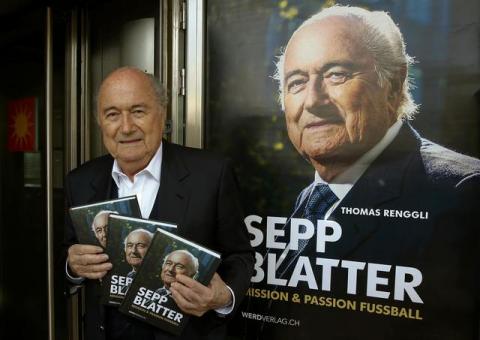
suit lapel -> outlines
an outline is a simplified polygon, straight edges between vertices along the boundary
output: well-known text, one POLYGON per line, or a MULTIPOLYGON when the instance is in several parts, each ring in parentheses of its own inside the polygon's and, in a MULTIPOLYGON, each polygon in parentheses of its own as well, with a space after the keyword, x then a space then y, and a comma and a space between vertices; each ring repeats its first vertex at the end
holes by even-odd
POLYGON ((113 198, 117 198, 117 190, 116 186, 113 181, 111 174, 112 169, 113 165, 113 158, 108 154, 102 161, 99 166, 95 176, 90 183, 89 190, 87 195, 88 197, 87 202, 95 202, 102 201, 113 198))
POLYGON ((342 228, 342 241, 334 251, 341 258, 347 257, 358 249, 365 242, 377 232, 381 226, 381 218, 372 218, 368 219, 368 223, 359 224, 359 219, 352 215, 348 216, 342 214, 342 207, 357 208, 375 209, 380 207, 386 203, 399 198, 402 193, 403 182, 405 178, 408 166, 415 152, 419 147, 419 142, 415 137, 416 134, 407 122, 404 125, 395 139, 369 167, 357 182, 333 213, 330 219, 334 220, 340 224, 342 228))
POLYGON ((162 164, 160 185, 150 217, 152 219, 173 223, 177 224, 180 231, 184 220, 185 213, 190 197, 190 188, 188 185, 188 181, 190 173, 175 145, 173 145, 163 140, 163 147, 162 164))

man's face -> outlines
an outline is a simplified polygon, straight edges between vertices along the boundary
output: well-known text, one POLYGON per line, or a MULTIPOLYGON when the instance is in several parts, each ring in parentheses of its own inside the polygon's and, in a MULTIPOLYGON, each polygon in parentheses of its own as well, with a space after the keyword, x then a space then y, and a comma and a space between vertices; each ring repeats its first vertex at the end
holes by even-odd
POLYGON ((163 110, 156 101, 155 93, 147 77, 139 71, 129 70, 121 70, 114 73, 107 78, 100 89, 98 101, 98 119, 106 149, 117 161, 122 170, 131 169, 137 172, 146 167, 160 145, 163 131, 163 110))
POLYGON ((176 274, 183 274, 192 277, 195 275, 193 265, 189 256, 183 253, 179 252, 174 252, 168 256, 164 263, 162 267, 161 278, 167 288, 170 287, 171 283, 176 282, 176 274))
POLYGON ((138 268, 141 264, 144 257, 150 245, 151 239, 146 233, 139 232, 137 233, 133 233, 128 236, 125 245, 125 253, 127 262, 134 268, 138 268))
POLYGON ((93 224, 93 230, 96 237, 104 249, 106 247, 106 243, 108 228, 108 214, 101 214, 94 219, 93 224))
POLYGON ((314 160, 320 163, 328 161, 351 163, 377 143, 397 118, 388 101, 390 85, 379 86, 378 78, 375 72, 373 59, 361 43, 361 40, 349 21, 337 17, 333 17, 306 26, 294 35, 287 46, 284 63, 284 97, 286 120, 289 137, 297 150, 309 160, 314 160))

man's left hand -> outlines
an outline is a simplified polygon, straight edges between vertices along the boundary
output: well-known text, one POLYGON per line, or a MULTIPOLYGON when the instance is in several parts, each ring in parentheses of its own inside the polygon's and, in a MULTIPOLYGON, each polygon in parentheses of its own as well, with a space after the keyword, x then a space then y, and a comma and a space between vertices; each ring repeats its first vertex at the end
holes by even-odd
POLYGON ((173 298, 183 312, 200 317, 209 310, 221 308, 229 305, 232 301, 231 293, 225 283, 217 273, 215 273, 209 285, 205 286, 193 279, 185 275, 179 274, 176 275, 176 282, 172 283, 170 289, 173 298))

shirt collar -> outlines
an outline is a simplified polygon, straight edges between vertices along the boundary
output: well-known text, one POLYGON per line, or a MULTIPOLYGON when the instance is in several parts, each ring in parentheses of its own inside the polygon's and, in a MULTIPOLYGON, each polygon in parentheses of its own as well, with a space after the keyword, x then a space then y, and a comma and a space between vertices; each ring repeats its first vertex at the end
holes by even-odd
POLYGON ((315 172, 315 185, 323 183, 329 185, 331 189, 340 200, 344 198, 348 192, 369 166, 386 148, 394 139, 398 135, 399 131, 402 126, 402 120, 399 119, 388 129, 384 136, 379 142, 363 155, 351 166, 337 176, 329 183, 323 180, 317 172, 315 172))
MULTIPOLYGON (((162 161, 163 147, 163 143, 161 143, 155 154, 146 167, 134 175, 134 181, 137 176, 146 173, 150 174, 158 183, 160 181, 161 167, 162 161)), ((111 174, 118 188, 120 185, 120 181, 121 177, 128 178, 121 169, 118 164, 117 160, 115 158, 113 165, 111 174)))

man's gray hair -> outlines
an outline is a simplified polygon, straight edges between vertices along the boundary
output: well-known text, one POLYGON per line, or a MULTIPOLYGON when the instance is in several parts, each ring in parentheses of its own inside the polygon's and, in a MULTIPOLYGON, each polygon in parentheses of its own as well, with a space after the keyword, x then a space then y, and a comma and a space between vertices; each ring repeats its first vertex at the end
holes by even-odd
POLYGON ((145 234, 149 239, 151 243, 151 241, 154 235, 153 233, 145 229, 141 228, 131 231, 125 238, 124 241, 124 247, 126 248, 128 238, 132 235, 137 234, 145 234))
POLYGON ((175 253, 181 253, 189 257, 191 262, 193 265, 194 272, 193 274, 193 278, 198 272, 199 266, 199 262, 197 258, 191 253, 188 250, 184 249, 180 249, 171 252, 165 256, 163 261, 162 265, 165 264, 166 261, 168 257, 175 253))
POLYGON ((149 73, 145 73, 149 80, 151 85, 154 90, 155 96, 158 103, 162 108, 166 109, 166 108, 168 104, 168 97, 167 92, 165 88, 155 76, 149 73))
MULTIPOLYGON (((104 210, 102 210, 98 212, 93 219, 91 226, 92 230, 95 231, 95 222, 96 220, 104 215, 114 214, 118 214, 118 212, 116 211, 104 210)), ((108 216, 107 217, 108 219, 108 216)))
MULTIPOLYGON (((383 11, 369 11, 358 7, 340 6, 336 5, 322 10, 308 19, 294 32, 292 36, 304 27, 308 25, 330 17, 341 17, 354 20, 360 24, 357 32, 359 37, 363 40, 363 44, 370 53, 374 60, 375 71, 378 76, 380 86, 382 87, 387 83, 392 83, 396 78, 401 70, 405 68, 407 72, 400 94, 401 96, 400 104, 397 113, 398 117, 411 119, 417 110, 417 106, 414 102, 410 92, 412 86, 408 74, 408 67, 413 64, 414 59, 407 54, 403 37, 398 27, 387 13, 383 11)), ((284 110, 284 66, 285 50, 276 62, 276 73, 274 77, 279 83, 279 100, 284 110)))

